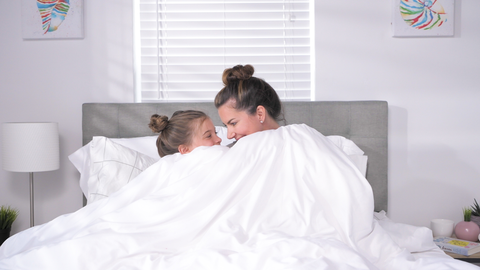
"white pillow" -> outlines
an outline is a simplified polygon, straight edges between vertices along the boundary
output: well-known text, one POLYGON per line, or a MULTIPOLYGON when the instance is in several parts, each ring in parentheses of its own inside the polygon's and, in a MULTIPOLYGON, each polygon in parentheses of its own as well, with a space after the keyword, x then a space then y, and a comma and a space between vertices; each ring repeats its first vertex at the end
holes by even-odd
POLYGON ((368 156, 364 155, 347 155, 347 157, 351 160, 353 164, 357 167, 364 177, 366 177, 367 164, 368 160, 368 156))
MULTIPOLYGON (((123 138, 109 138, 114 142, 129 148, 133 150, 158 160, 160 159, 160 157, 157 150, 156 143, 157 136, 143 136, 145 137, 123 138)), ((81 174, 89 172, 89 167, 90 146, 91 142, 90 142, 79 149, 72 154, 68 156, 69 159, 81 174)))
POLYGON ((87 196, 88 192, 88 182, 90 167, 90 143, 80 148, 72 154, 68 156, 69 159, 75 167, 79 172, 80 173, 80 177, 79 184, 81 189, 85 196, 87 196))
POLYGON ((129 148, 133 150, 158 160, 160 159, 157 148, 156 141, 159 135, 149 136, 129 138, 109 138, 114 142, 129 148))
POLYGON ((363 155, 364 153, 353 141, 342 136, 334 135, 329 135, 331 136, 326 136, 327 138, 340 148, 348 155, 363 155))
MULTIPOLYGON (((90 152, 91 142, 90 142, 79 149, 72 154, 68 156, 69 159, 76 168, 80 173, 80 179, 79 184, 83 192, 88 199, 88 180, 90 176, 90 152)), ((110 138, 110 140, 114 142, 127 147, 133 150, 158 160, 160 159, 157 149, 156 144, 156 140, 158 136, 143 136, 145 137, 123 138, 110 138)))
POLYGON ((88 204, 104 198, 117 191, 158 160, 121 145, 108 138, 99 136, 93 138, 90 144, 90 171, 88 181, 88 186, 86 195, 88 204))
POLYGON ((357 167, 364 177, 366 177, 366 173, 367 167, 368 156, 364 155, 364 151, 359 148, 353 141, 342 136, 335 135, 325 136, 338 147, 343 150, 348 157, 356 167, 357 167))

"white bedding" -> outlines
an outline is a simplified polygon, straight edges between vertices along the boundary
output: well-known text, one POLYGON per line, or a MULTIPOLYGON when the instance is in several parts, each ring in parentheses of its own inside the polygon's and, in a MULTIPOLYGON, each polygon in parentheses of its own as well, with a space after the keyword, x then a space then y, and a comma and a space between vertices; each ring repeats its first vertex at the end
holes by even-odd
MULTIPOLYGON (((80 177, 79 184, 87 200, 88 204, 104 198, 115 192, 160 158, 157 151, 156 142, 158 136, 150 136, 127 138, 109 138, 102 136, 94 136, 92 140, 69 156, 70 160, 80 173, 80 177)), ((353 141, 342 136, 332 135, 326 137, 343 151, 360 171, 366 177, 367 163, 368 158, 364 153, 353 141)), ((217 134, 222 140, 221 145, 228 146, 236 140, 234 139, 228 139, 226 127, 215 126, 217 134)))
POLYGON ((385 218, 373 216, 373 195, 368 182, 343 152, 317 131, 304 125, 292 125, 272 131, 261 132, 242 138, 231 150, 224 146, 200 147, 188 154, 167 156, 151 166, 118 192, 109 197, 88 205, 74 213, 61 216, 46 224, 37 226, 12 236, 0 248, 0 269, 403 269, 478 269, 472 265, 452 259, 437 250, 423 234, 415 236, 415 241, 406 242, 394 234, 397 229, 385 218))

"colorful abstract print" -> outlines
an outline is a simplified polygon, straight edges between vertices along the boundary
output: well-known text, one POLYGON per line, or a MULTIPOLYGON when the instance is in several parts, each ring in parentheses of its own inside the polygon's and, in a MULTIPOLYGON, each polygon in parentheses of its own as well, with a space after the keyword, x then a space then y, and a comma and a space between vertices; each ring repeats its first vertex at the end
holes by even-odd
POLYGON ((58 0, 54 1, 44 0, 37 0, 37 6, 41 16, 42 22, 42 26, 44 33, 56 31, 60 25, 65 19, 68 11, 70 7, 70 0, 58 0))
POLYGON ((431 29, 435 27, 440 27, 443 23, 447 21, 447 17, 443 7, 438 0, 400 0, 400 12, 403 19, 407 24, 417 29, 426 30, 431 29))

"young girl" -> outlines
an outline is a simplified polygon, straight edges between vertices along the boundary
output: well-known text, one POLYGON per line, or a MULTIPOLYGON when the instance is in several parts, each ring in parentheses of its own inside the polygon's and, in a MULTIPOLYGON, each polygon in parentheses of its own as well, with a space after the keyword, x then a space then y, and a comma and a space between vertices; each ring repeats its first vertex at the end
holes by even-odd
POLYGON ((179 152, 183 154, 189 153, 199 146, 207 146, 220 145, 222 140, 216 135, 215 127, 209 117, 204 112, 193 110, 187 110, 185 111, 176 111, 169 120, 168 116, 155 114, 151 116, 149 126, 155 133, 160 133, 157 139, 157 146, 158 152, 161 157, 179 152))

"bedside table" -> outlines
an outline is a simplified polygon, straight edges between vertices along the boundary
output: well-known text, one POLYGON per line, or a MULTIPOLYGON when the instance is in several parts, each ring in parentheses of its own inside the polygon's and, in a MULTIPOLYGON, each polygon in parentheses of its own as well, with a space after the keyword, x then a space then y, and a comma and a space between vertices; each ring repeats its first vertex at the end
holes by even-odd
POLYGON ((471 263, 480 263, 480 252, 473 254, 469 256, 464 256, 459 254, 447 252, 444 252, 448 255, 456 259, 464 261, 471 263))

